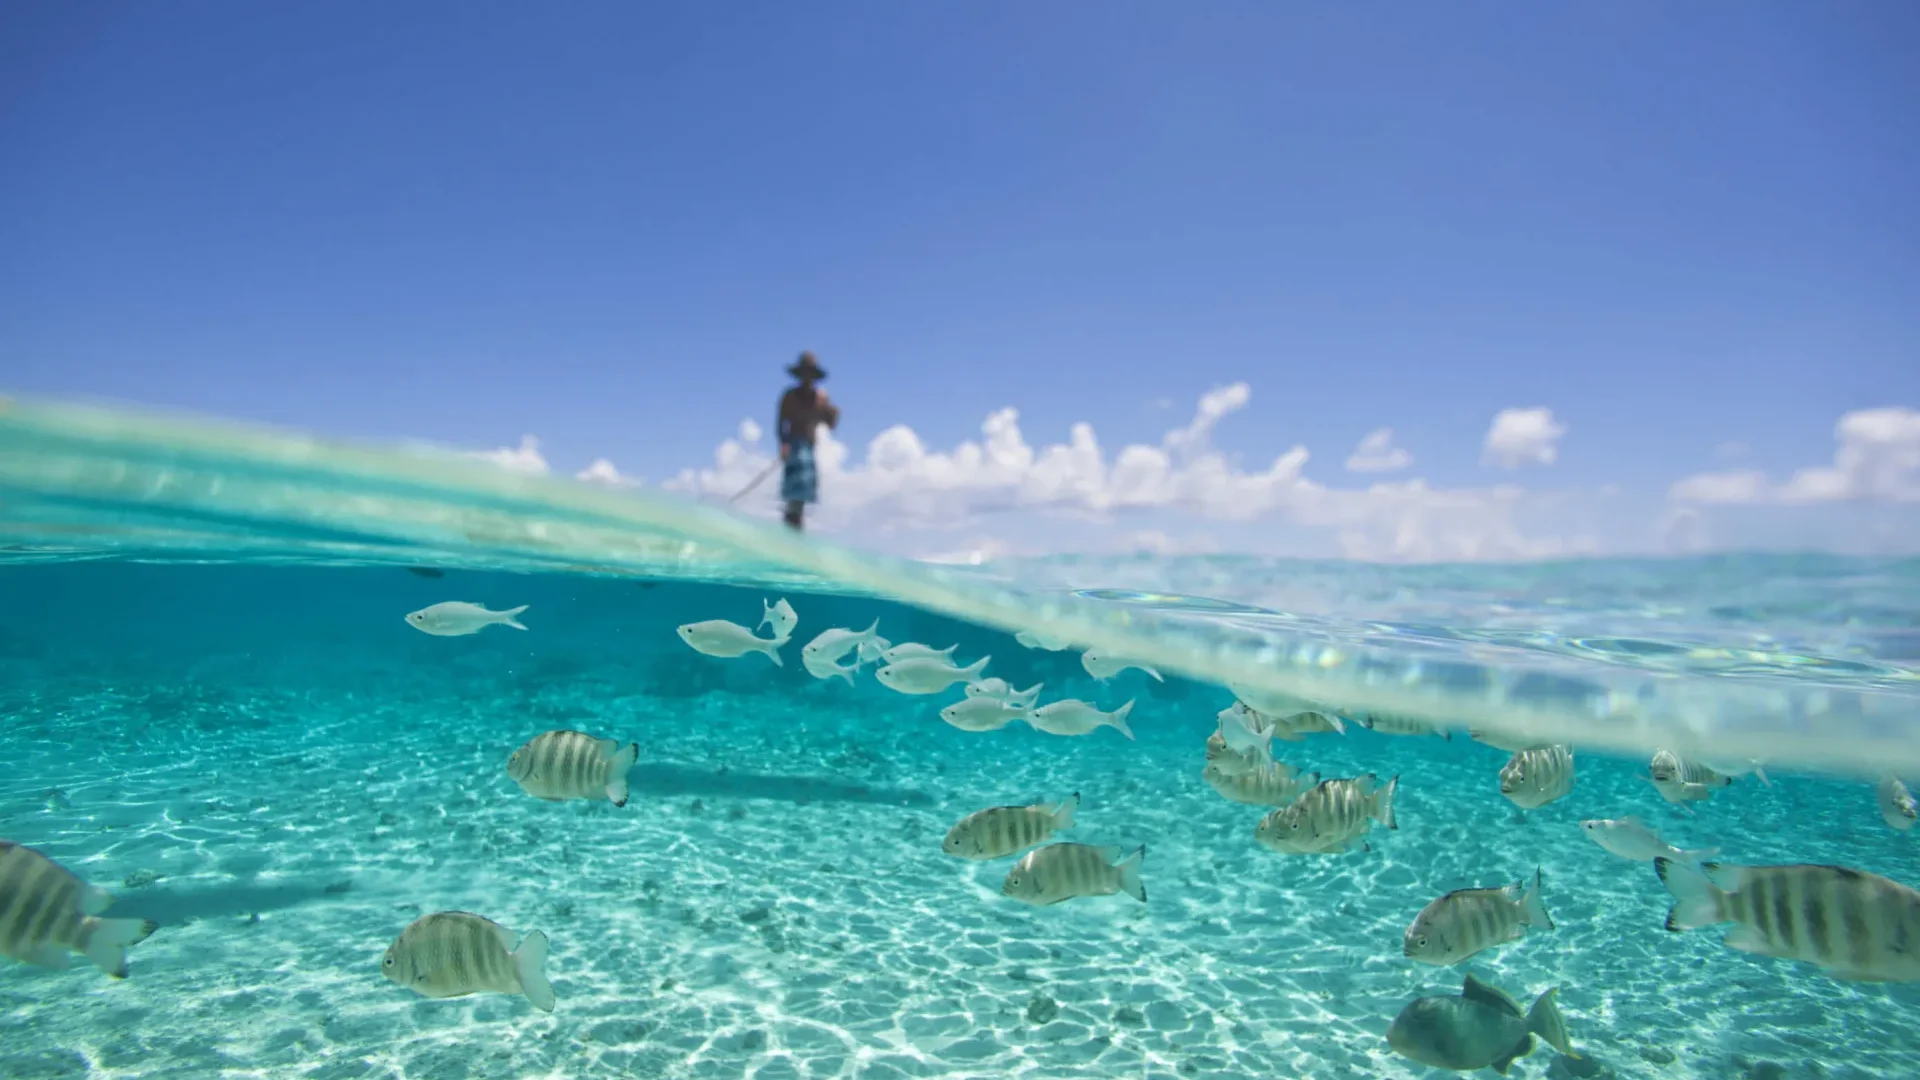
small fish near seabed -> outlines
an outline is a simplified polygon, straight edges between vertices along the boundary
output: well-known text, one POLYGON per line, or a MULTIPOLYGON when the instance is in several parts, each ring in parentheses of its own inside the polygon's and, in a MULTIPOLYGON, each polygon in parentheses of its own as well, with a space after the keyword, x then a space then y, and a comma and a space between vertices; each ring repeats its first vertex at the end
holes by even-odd
POLYGON ((600 738, 573 730, 554 730, 536 736, 511 754, 507 766, 508 775, 529 795, 549 801, 605 798, 619 808, 628 802, 627 774, 637 760, 638 744, 621 745, 617 740, 600 738))
POLYGON ((1561 744, 1516 751, 1500 771, 1499 777, 1501 793, 1518 807, 1528 810, 1535 809, 1562 798, 1572 790, 1575 776, 1574 764, 1570 747, 1561 744))
POLYGON ((1093 649, 1084 651, 1081 658, 1083 668, 1093 677, 1104 681, 1129 668, 1140 670, 1157 681, 1164 681, 1163 677, 1152 667, 1093 649))
POLYGON ((1375 820, 1391 829, 1398 829, 1391 803, 1399 785, 1397 776, 1381 788, 1374 773, 1358 777, 1323 780, 1297 798, 1291 805, 1269 813, 1256 827, 1254 839, 1264 847, 1286 854, 1336 854, 1349 851, 1356 845, 1367 848, 1365 838, 1375 820))
POLYGON ((478 993, 498 993, 523 996, 537 1009, 552 1013, 557 1000, 544 972, 549 941, 541 931, 533 931, 515 949, 515 934, 483 916, 458 911, 427 914, 406 927, 385 952, 382 971, 388 979, 428 998, 453 998, 478 993))
POLYGON ((1895 777, 1887 776, 1881 779, 1876 790, 1877 804, 1884 821, 1895 831, 1907 831, 1914 826, 1918 812, 1915 800, 1903 783, 1895 777))
POLYGON ((983 697, 996 699, 1016 708, 1029 709, 1035 704, 1045 683, 1037 683, 1023 690, 1014 690, 1006 680, 994 677, 976 681, 965 686, 964 691, 969 698, 983 697))
POLYGON ((1528 928, 1555 929, 1541 898, 1541 875, 1538 868, 1531 888, 1523 881, 1501 888, 1474 888, 1453 891, 1429 903, 1416 916, 1403 935, 1403 955, 1417 961, 1441 966, 1457 964, 1487 949, 1520 939, 1528 928))
POLYGON ((1650 762, 1648 779, 1666 801, 1676 804, 1706 800, 1718 789, 1732 784, 1733 780, 1704 765, 1682 759, 1670 751, 1661 748, 1654 754, 1650 762))
POLYGON ((1026 718, 1030 725, 1040 731, 1059 736, 1084 736, 1103 726, 1111 727, 1130 740, 1135 737, 1126 721, 1135 703, 1131 699, 1113 712, 1102 712, 1090 703, 1077 699, 1063 699, 1029 712, 1026 718))
POLYGON ((1017 721, 1029 720, 1029 710, 995 698, 983 697, 969 697, 961 701, 943 707, 939 714, 943 721, 958 729, 973 732, 983 732, 997 730, 1017 721))
POLYGON ((761 638, 745 626, 725 620, 709 620, 701 622, 681 625, 675 629, 678 636, 697 652, 719 658, 737 658, 752 651, 765 655, 777 666, 784 666, 779 650, 786 640, 775 638, 761 638))
POLYGON ((1074 647, 1074 643, 1071 639, 1054 636, 1034 631, 1021 630, 1014 634, 1016 642, 1028 648, 1046 651, 1064 651, 1074 647))
POLYGON ((971 682, 980 678, 991 657, 983 656, 974 663, 963 668, 954 665, 941 658, 927 657, 894 661, 876 670, 875 677, 883 685, 899 693, 914 695, 939 694, 958 682, 971 682))
POLYGON ((1370 713, 1361 718, 1361 723, 1369 729, 1384 735, 1405 736, 1438 736, 1451 742, 1452 733, 1427 721, 1392 714, 1370 713))
POLYGON ((1544 992, 1524 1015, 1518 1003, 1505 993, 1468 975, 1460 995, 1419 998, 1407 1005, 1390 1024, 1387 1034, 1388 1043, 1398 1054, 1425 1065, 1455 1071, 1469 1071, 1489 1067, 1504 1075, 1513 1061, 1532 1052, 1536 1035, 1562 1054, 1576 1058, 1564 1020, 1555 1003, 1556 988, 1544 992))
POLYGON ((407 614, 404 621, 418 630, 434 636, 465 636, 477 633, 489 626, 500 625, 524 631, 528 628, 518 621, 516 617, 528 609, 528 604, 501 611, 492 611, 479 604, 447 600, 407 614))
POLYGON ((1072 827, 1081 796, 1077 792, 1057 805, 999 806, 975 812, 952 827, 943 840, 942 849, 946 854, 975 861, 991 860, 1014 854, 1047 840, 1056 832, 1072 827))
POLYGON ((1123 848, 1116 846, 1101 846, 1072 843, 1054 843, 1030 852, 1019 860, 1002 883, 1002 894, 1029 904, 1050 905, 1074 898, 1101 896, 1124 892, 1144 904, 1147 895, 1139 873, 1147 849, 1143 845, 1123 857, 1123 848))
POLYGON ((1725 945, 1750 954, 1813 963, 1835 978, 1858 981, 1920 981, 1920 891, 1865 871, 1830 865, 1743 866, 1711 862, 1697 864, 1656 857, 1654 867, 1675 899, 1664 925, 1676 932, 1728 922, 1737 924, 1725 937, 1725 945))
POLYGON ((99 917, 113 900, 106 890, 88 884, 35 849, 0 840, 0 953, 17 961, 51 969, 66 969, 72 953, 80 953, 116 980, 128 976, 127 949, 151 936, 158 924, 141 919, 99 917))
POLYGON ((798 617, 788 601, 784 597, 769 605, 763 598, 763 618, 757 629, 771 625, 773 638, 783 642, 790 639, 799 621, 798 617))
POLYGON ((1202 779, 1219 794, 1231 801, 1247 805, 1284 806, 1291 804, 1300 794, 1317 784, 1320 778, 1317 772, 1299 776, 1292 767, 1282 762, 1270 762, 1249 770, 1230 772, 1222 769, 1218 760, 1207 764, 1202 772, 1202 779))
POLYGON ((1621 819, 1586 819, 1579 824, 1586 836, 1608 852, 1623 858, 1646 862, 1662 857, 1687 862, 1695 862, 1716 855, 1720 849, 1716 847, 1688 850, 1680 849, 1666 842, 1654 828, 1637 818, 1629 817, 1621 819))

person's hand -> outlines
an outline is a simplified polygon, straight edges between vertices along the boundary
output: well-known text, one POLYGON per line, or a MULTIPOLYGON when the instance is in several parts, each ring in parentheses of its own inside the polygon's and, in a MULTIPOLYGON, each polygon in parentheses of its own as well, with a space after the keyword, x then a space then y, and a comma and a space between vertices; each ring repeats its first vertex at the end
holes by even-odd
POLYGON ((779 458, 784 461, 788 458, 789 450, 788 446, 786 444, 782 443, 779 449, 779 458))
POLYGON ((824 388, 815 388, 816 400, 819 405, 825 405, 830 404, 830 399, 827 392, 824 388))

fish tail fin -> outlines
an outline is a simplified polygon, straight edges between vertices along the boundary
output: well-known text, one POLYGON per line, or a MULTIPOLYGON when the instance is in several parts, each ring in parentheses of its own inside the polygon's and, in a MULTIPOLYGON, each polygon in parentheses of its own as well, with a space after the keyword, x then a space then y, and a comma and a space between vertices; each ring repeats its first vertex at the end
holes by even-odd
POLYGON ((1572 1048, 1565 1020, 1557 1006, 1557 988, 1552 988, 1543 993, 1533 1004, 1526 1017, 1529 1031, 1539 1036, 1561 1054, 1577 1059, 1582 1056, 1572 1048))
POLYGON ((880 619, 876 616, 873 622, 865 631, 861 632, 860 637, 867 641, 871 641, 878 637, 878 628, 880 624, 880 619))
POLYGON ((627 774, 637 761, 638 747, 636 743, 629 743, 624 747, 615 749, 610 757, 609 777, 606 789, 607 798, 617 807, 625 806, 629 797, 627 774))
POLYGON ((836 667, 834 677, 842 678, 851 686, 856 685, 856 681, 854 677, 854 671, 858 669, 859 662, 856 656, 856 661, 852 668, 844 667, 836 667))
POLYGON ((553 1012, 557 1001, 556 996, 546 976, 545 965, 548 952, 548 940, 542 931, 533 931, 511 955, 522 992, 534 1007, 544 1012, 553 1012))
POLYGON ((1680 861, 1688 863, 1697 863, 1712 858, 1722 850, 1718 847, 1707 847, 1698 849, 1677 850, 1675 857, 1680 861))
POLYGON ((1335 714, 1329 713, 1323 714, 1335 732, 1344 735, 1346 731, 1345 723, 1342 718, 1335 714))
POLYGON ((1163 676, 1155 669, 1149 666, 1141 665, 1141 670, 1150 676, 1156 681, 1161 682, 1165 681, 1163 676))
POLYGON ((1080 802, 1080 794, 1076 792, 1060 803, 1053 813, 1052 820, 1052 828, 1057 831, 1073 827, 1076 811, 1080 802))
POLYGON ((973 664, 961 669, 961 673, 967 676, 967 681, 970 683, 979 681, 991 658, 991 655, 984 655, 973 664))
POLYGON ((1397 829, 1397 821, 1393 811, 1392 802, 1397 789, 1399 778, 1396 774, 1385 787, 1373 795, 1372 817, 1390 829, 1397 829))
POLYGON ((1036 704, 1041 691, 1044 686, 1044 682, 1037 682, 1032 686, 1014 693, 1013 697, 1025 708, 1030 708, 1036 704))
POLYGON ((1545 929, 1555 929, 1555 926, 1543 902, 1541 895, 1542 874, 1538 866, 1532 886, 1524 890, 1522 900, 1522 911, 1523 919, 1528 925, 1545 929))
POLYGON ((779 653, 780 648, 787 643, 788 638, 781 637, 766 639, 756 639, 761 642, 757 649, 769 657, 776 667, 784 667, 784 663, 779 653))
POLYGON ((773 619, 774 605, 763 598, 763 617, 759 624, 756 625, 755 630, 768 625, 773 619))
POLYGON ((1143 903, 1147 901, 1146 892, 1140 873, 1146 850, 1144 843, 1117 866, 1120 873, 1120 889, 1143 903))
POLYGON ((157 922, 141 919, 107 919, 87 917, 85 921, 86 932, 84 954, 97 966, 113 978, 125 978, 128 974, 126 951, 128 947, 145 939, 157 929, 157 922))
POLYGON ((1705 868, 1692 863, 1673 860, 1662 856, 1654 860, 1655 869, 1677 902, 1670 908, 1665 924, 1667 930, 1676 932, 1726 922, 1725 905, 1726 893, 1710 880, 1706 871, 1717 864, 1705 864, 1705 868))
POLYGON ((1274 734, 1274 729, 1270 728, 1254 736, 1257 751, 1260 757, 1269 761, 1273 759, 1271 744, 1274 734))
POLYGON ((1131 699, 1108 716, 1108 724, 1132 741, 1135 737, 1127 721, 1135 702, 1131 699))
POLYGON ((1771 782, 1762 766, 1757 763, 1754 767, 1754 774, 1764 787, 1772 787, 1771 782))
POLYGON ((527 610, 530 605, 522 605, 499 613, 498 622, 506 626, 524 631, 529 629, 517 620, 517 616, 527 610))

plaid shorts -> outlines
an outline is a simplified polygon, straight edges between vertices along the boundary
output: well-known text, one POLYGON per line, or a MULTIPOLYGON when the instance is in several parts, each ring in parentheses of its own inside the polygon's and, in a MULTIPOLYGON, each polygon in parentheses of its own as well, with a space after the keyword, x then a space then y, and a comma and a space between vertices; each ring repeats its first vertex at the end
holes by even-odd
POLYGON ((797 444, 789 447, 787 456, 784 462, 781 497, 784 501, 793 502, 813 503, 818 501, 817 476, 813 444, 797 444))

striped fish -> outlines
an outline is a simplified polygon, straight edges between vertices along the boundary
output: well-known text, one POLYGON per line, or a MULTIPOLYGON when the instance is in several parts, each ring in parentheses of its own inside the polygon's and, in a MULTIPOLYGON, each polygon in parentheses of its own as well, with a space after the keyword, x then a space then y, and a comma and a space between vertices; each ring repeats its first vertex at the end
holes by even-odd
POLYGON ((1056 806, 1041 805, 993 807, 973 813, 952 827, 944 838, 942 848, 946 854, 972 860, 988 860, 1011 855, 1048 839, 1054 832, 1072 827, 1081 796, 1076 793, 1056 806))
POLYGON ((1514 753, 1550 745, 1537 739, 1480 729, 1469 729, 1469 737, 1474 741, 1510 753, 1514 753))
POLYGON ((1217 768, 1221 775, 1230 776, 1243 774, 1259 768, 1262 764, 1254 754, 1241 754, 1230 748, 1221 733, 1217 731, 1208 737, 1206 745, 1206 762, 1209 769, 1217 768))
POLYGON ((1561 744, 1516 751, 1499 772, 1501 794, 1523 809, 1534 809, 1566 796, 1571 790, 1576 775, 1570 747, 1561 744))
POLYGON ((54 969, 64 969, 74 951, 83 954, 114 979, 127 976, 126 948, 145 939, 158 927, 154 922, 140 919, 100 919, 112 899, 104 889, 89 885, 36 850, 0 840, 0 953, 18 961, 54 969))
POLYGON ((1455 890, 1429 903, 1415 918, 1404 934, 1403 953, 1408 958, 1435 965, 1454 965, 1484 950, 1521 938, 1529 926, 1553 930, 1553 923, 1540 897, 1541 877, 1538 868, 1531 890, 1524 881, 1502 888, 1482 888, 1455 890))
POLYGON ((1117 846, 1100 846, 1071 843, 1054 843, 1028 853, 1010 871, 1002 885, 1002 894, 1029 904, 1047 905, 1078 897, 1109 895, 1118 892, 1125 892, 1144 903, 1147 896, 1139 874, 1146 850, 1144 844, 1122 858, 1123 849, 1117 846))
POLYGON ((1287 806, 1304 791, 1320 781, 1317 773, 1299 776, 1291 766, 1280 762, 1272 762, 1248 771, 1232 772, 1223 769, 1219 762, 1210 762, 1201 773, 1204 781, 1222 796, 1234 802, 1251 805, 1287 806))
POLYGON ((1423 720, 1388 714, 1370 713, 1361 720, 1365 727, 1382 734, 1408 736, 1426 736, 1435 735, 1450 741, 1451 733, 1423 720))
POLYGON ((511 755, 507 767, 508 774, 527 794, 549 801, 605 798, 617 806, 624 806, 628 800, 627 773, 637 760, 637 743, 622 747, 617 740, 603 739, 572 730, 555 730, 534 737, 511 755))
POLYGON ((544 972, 549 942, 541 931, 530 932, 516 951, 513 932, 481 916, 458 911, 427 914, 406 927, 385 953, 382 970, 387 978, 428 998, 447 998, 487 992, 524 996, 539 1010, 552 1013, 557 1000, 544 972))
POLYGON ((1302 741, 1307 734, 1330 733, 1345 734, 1345 725, 1337 716, 1317 711, 1303 711, 1270 717, 1275 739, 1286 741, 1302 741))
POLYGON ((1355 778, 1323 780, 1297 798, 1290 806, 1270 812, 1256 827, 1256 842, 1279 852, 1293 854, 1339 853, 1350 850, 1356 842, 1366 848, 1364 838, 1375 819, 1390 829, 1398 829, 1391 805, 1399 781, 1397 776, 1380 789, 1375 773, 1355 778))
POLYGON ((1658 857, 1654 867, 1676 900, 1666 919, 1666 929, 1675 932, 1727 922, 1735 923, 1724 944, 1747 953, 1817 964, 1835 978, 1871 981, 1920 981, 1920 892, 1882 877, 1850 868, 1822 865, 1741 866, 1718 863, 1694 864, 1658 857))
POLYGON ((1668 802, 1677 804, 1708 799, 1715 789, 1731 785, 1732 778, 1721 774, 1706 765, 1681 759, 1670 751, 1662 749, 1653 754, 1650 764, 1650 782, 1668 802))
POLYGON ((1920 812, 1914 799, 1900 780, 1891 776, 1885 776, 1879 783, 1876 794, 1879 808, 1883 818, 1889 826, 1897 831, 1906 831, 1913 827, 1920 812))

